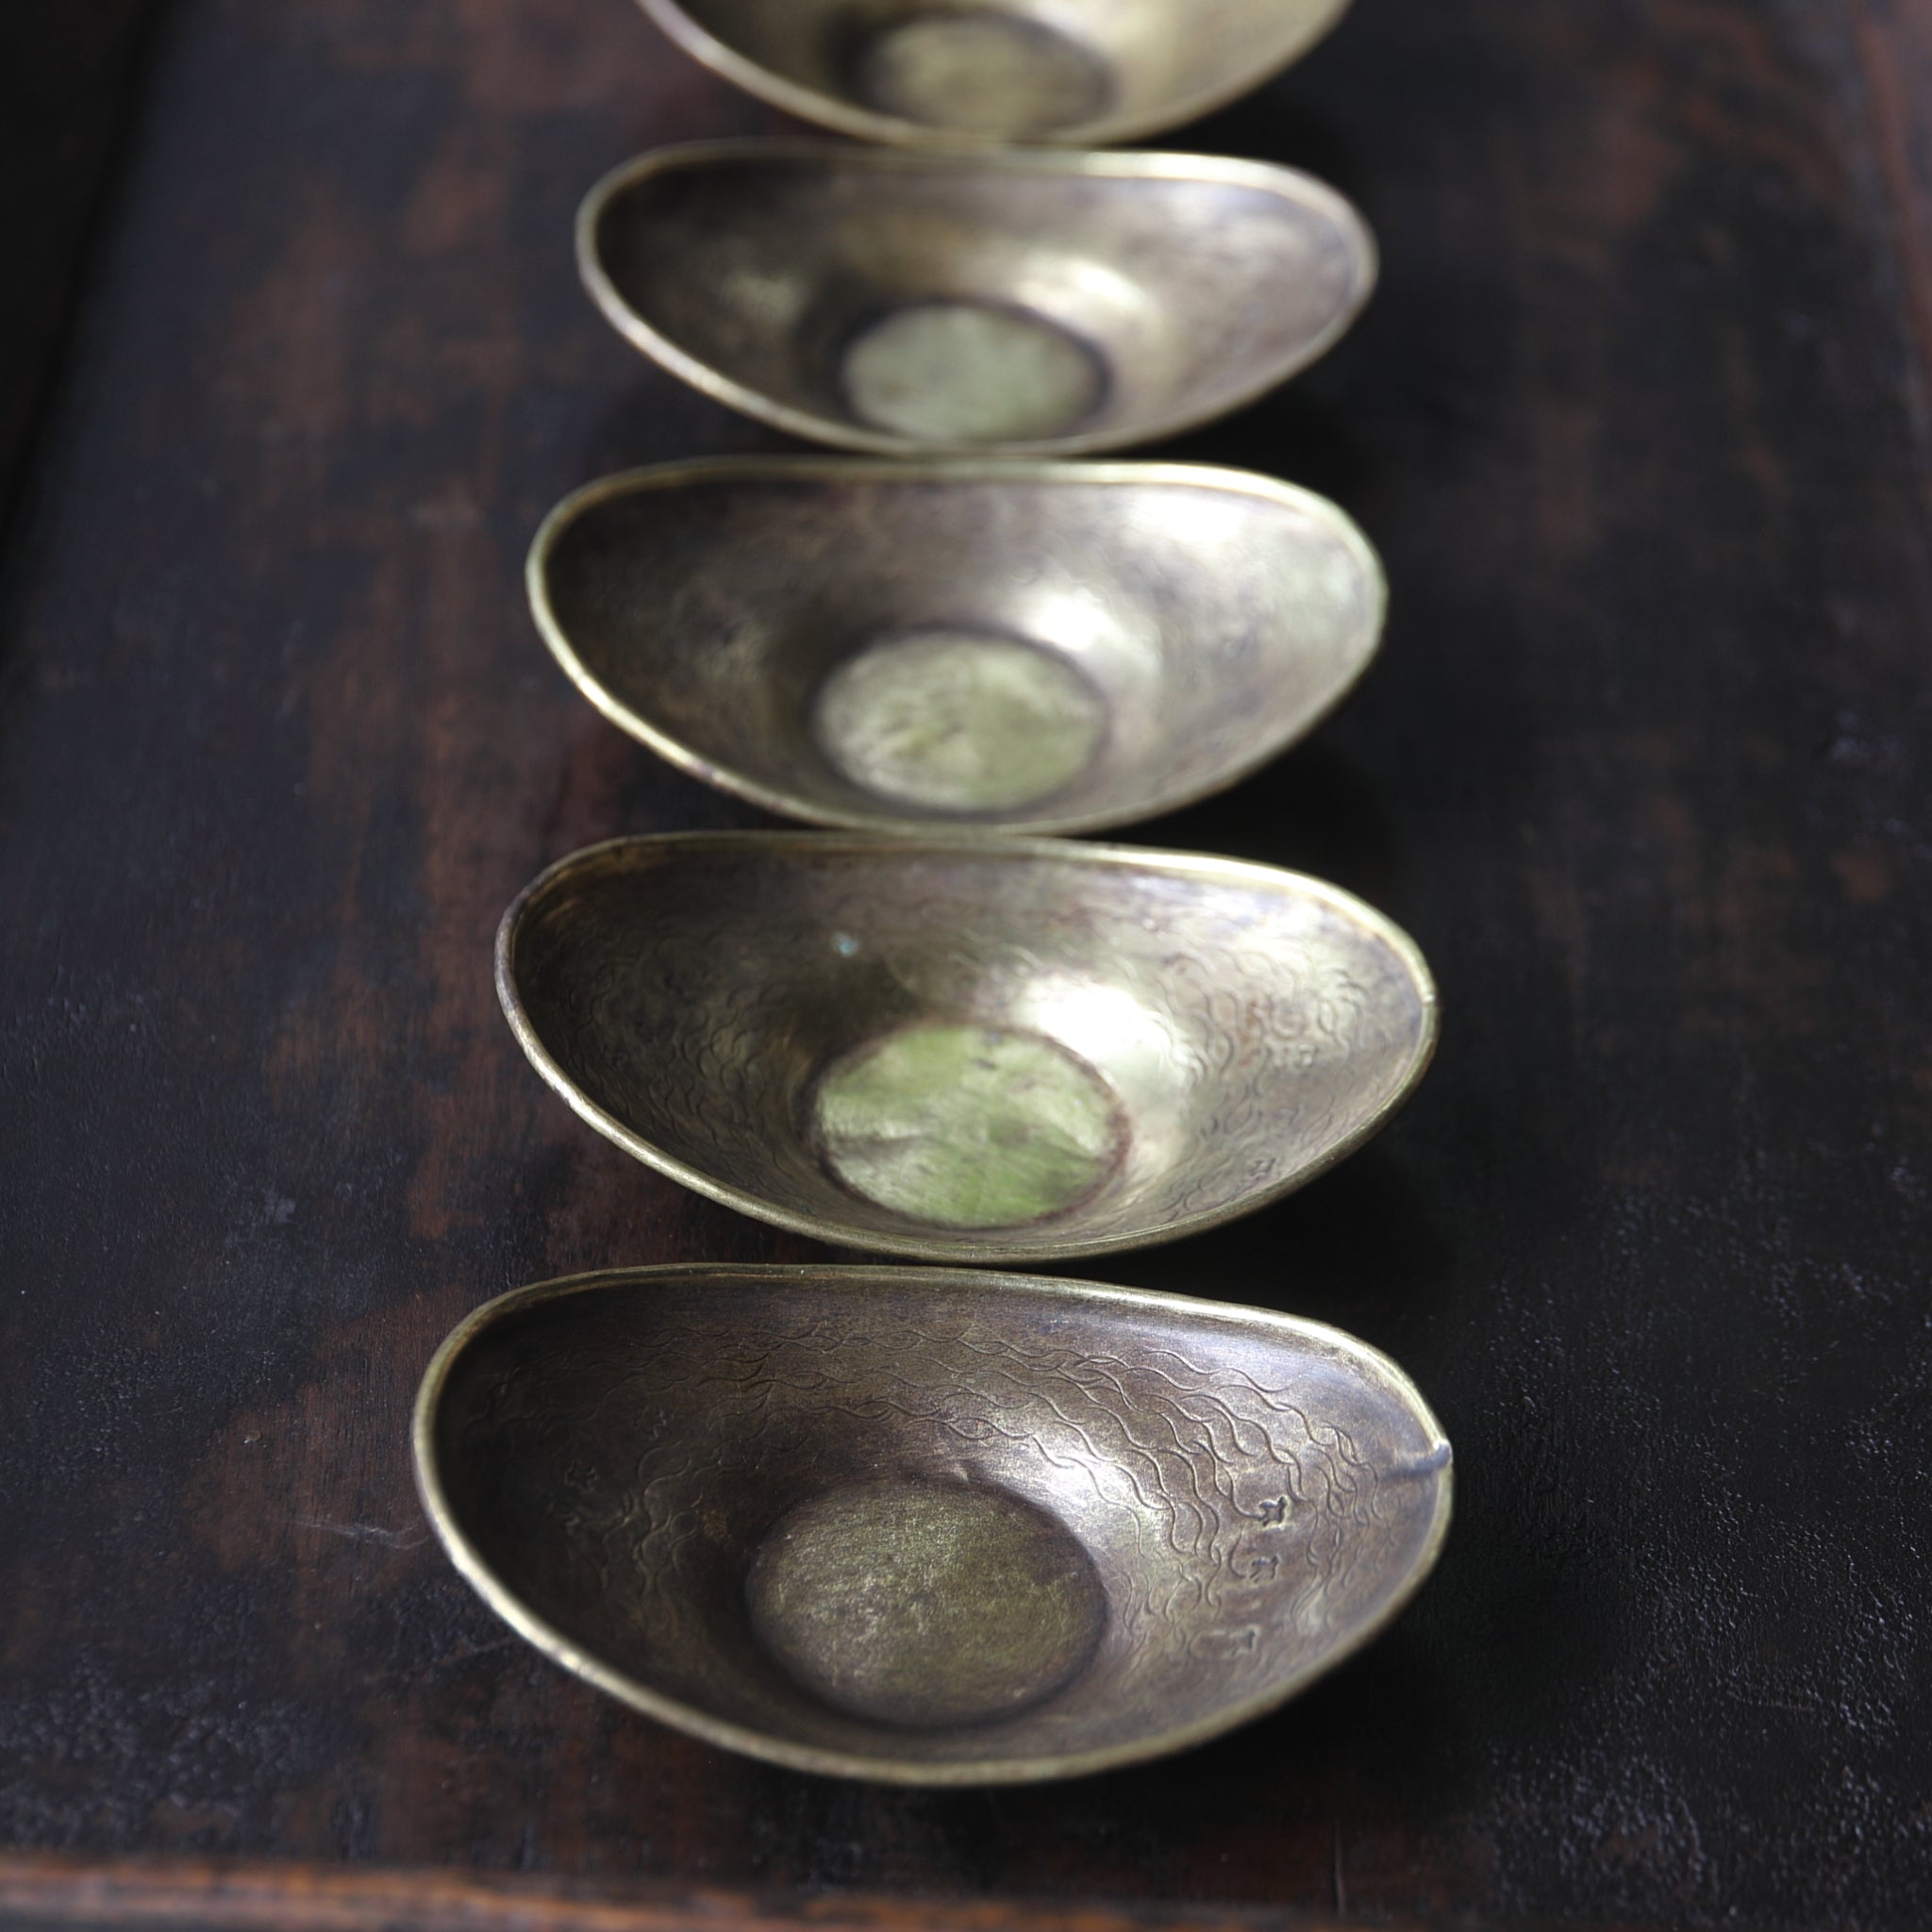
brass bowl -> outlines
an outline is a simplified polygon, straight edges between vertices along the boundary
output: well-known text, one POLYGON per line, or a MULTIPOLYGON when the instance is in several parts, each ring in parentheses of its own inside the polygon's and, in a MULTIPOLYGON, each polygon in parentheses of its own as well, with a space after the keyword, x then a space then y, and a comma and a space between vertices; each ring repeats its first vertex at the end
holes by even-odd
POLYGON ((1153 1243, 1239 1216, 1308 1181, 1375 1132, 1421 1078, 1437 1036, 1436 994, 1422 955, 1394 924, 1338 888, 1291 873, 1228 859, 1015 838, 878 840, 848 834, 697 833, 614 841, 568 857, 541 875, 506 912, 497 940, 497 990, 513 1030, 536 1068, 588 1123, 643 1161, 737 1209, 834 1243, 941 1259, 1002 1260, 1085 1256, 1153 1243))
POLYGON ((423 1504, 455 1565, 500 1616, 557 1662, 638 1709, 711 1742, 801 1770, 916 1785, 1012 1782, 1084 1774, 1183 1749, 1269 1711, 1379 1632, 1421 1586, 1445 1539, 1453 1496, 1449 1444, 1414 1386, 1388 1357, 1339 1331, 1269 1311, 1062 1280, 918 1269, 754 1268, 695 1264, 582 1276, 515 1291, 475 1312, 445 1341, 425 1374, 414 1416, 414 1457, 423 1504))
POLYGON ((577 258, 587 287, 613 326, 665 367, 713 398, 794 435, 864 452, 1071 455, 1171 435, 1244 404, 1318 357, 1342 334, 1374 286, 1374 246, 1357 213, 1334 191, 1284 167, 1217 158, 1005 150, 975 155, 855 148, 815 142, 712 142, 658 150, 616 170, 591 192, 578 214, 577 258))
POLYGON ((686 771, 772 809, 824 824, 904 832, 952 824, 1035 832, 1091 830, 1166 811, 1233 782, 1310 729, 1362 675, 1378 642, 1386 593, 1378 558, 1355 525, 1326 500, 1270 479, 1230 471, 1150 465, 887 465, 842 460, 727 459, 660 466, 594 482, 556 508, 532 544, 527 586, 540 630, 568 675, 607 717, 686 771))
POLYGON ((1344 13, 1349 0, 641 0, 654 23, 684 49, 742 88, 793 114, 859 139, 897 143, 1051 142, 1091 147, 1139 139, 1199 117, 1243 93, 1307 51, 1344 13))

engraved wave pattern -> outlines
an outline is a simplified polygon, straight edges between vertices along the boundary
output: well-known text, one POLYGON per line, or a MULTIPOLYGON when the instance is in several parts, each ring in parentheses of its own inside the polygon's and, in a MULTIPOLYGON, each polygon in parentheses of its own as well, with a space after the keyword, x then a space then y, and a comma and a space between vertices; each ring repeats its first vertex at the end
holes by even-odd
MULTIPOLYGON (((741 1321, 681 1318, 629 1344, 600 1348, 601 1367, 567 1352, 496 1383, 468 1427, 468 1458, 537 1458, 548 1470, 558 1531, 654 1653, 706 1649, 704 1568, 718 1561, 719 1522, 794 1455, 802 1425, 833 1430, 876 1462, 880 1448, 908 1470, 981 1477, 1020 1491, 1073 1526, 1108 1575, 1112 1640, 1107 1698, 1117 1705, 1186 1676, 1191 1659, 1217 1658, 1220 1704, 1278 1680, 1282 1645, 1313 1658, 1402 1573, 1414 1524, 1398 1474, 1405 1452, 1388 1434, 1395 1405, 1366 1391, 1344 1418, 1320 1413, 1229 1362, 1198 1361, 1130 1329, 1106 1339, 1017 1339, 955 1308, 890 1326, 823 1304, 811 1318, 748 1341, 741 1321)), ((1096 1715, 1077 1699, 1013 1722, 1091 1731, 1096 1715)), ((753 1544, 766 1523, 737 1523, 733 1534, 753 1544)))

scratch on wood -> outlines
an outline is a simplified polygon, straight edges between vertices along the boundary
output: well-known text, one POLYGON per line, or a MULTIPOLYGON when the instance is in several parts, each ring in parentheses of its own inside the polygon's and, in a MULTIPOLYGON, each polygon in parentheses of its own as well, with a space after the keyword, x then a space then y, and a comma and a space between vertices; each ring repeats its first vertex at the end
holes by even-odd
POLYGON ((291 1519, 296 1525, 359 1542, 371 1542, 398 1551, 413 1550, 425 1542, 428 1534, 426 1527, 421 1524, 400 1529, 391 1529, 368 1523, 345 1523, 318 1518, 298 1516, 291 1519))

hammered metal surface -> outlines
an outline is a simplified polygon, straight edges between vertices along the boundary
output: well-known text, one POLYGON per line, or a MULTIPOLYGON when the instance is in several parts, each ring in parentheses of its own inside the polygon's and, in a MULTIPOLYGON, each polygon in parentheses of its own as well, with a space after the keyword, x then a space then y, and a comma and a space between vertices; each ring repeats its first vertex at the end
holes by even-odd
POLYGON ((688 771, 775 810, 823 823, 896 831, 953 824, 1028 831, 1090 830, 1163 812, 1232 782, 1311 729, 1361 676, 1378 645, 1386 596, 1379 559, 1354 523, 1326 499, 1259 475, 1202 467, 1141 464, 885 464, 836 459, 723 459, 640 471, 592 483, 558 506, 532 544, 527 587, 540 630, 568 675, 608 718, 688 771))
POLYGON ((941 1259, 1044 1257, 1140 1246, 1238 1215, 1308 1180, 1373 1133, 1419 1080, 1435 1043, 1435 989, 1412 941, 1352 895, 1306 876, 1230 860, 1034 840, 905 840, 779 833, 680 835, 618 841, 574 855, 543 874, 506 913, 498 938, 498 991, 531 1061, 591 1125, 654 1166, 739 1209, 838 1242, 941 1259))
POLYGON ((935 5, 933 0, 641 0, 647 14, 680 45, 743 87, 799 116, 859 138, 894 142, 1036 142, 1095 145, 1139 138, 1187 122, 1252 87, 1313 46, 1344 12, 1349 0, 1005 0, 983 6, 935 5))
POLYGON ((1058 455, 1105 450, 1179 432, 1245 403, 1319 357, 1345 331, 1375 282, 1374 245, 1357 212, 1330 188, 1284 166, 1213 157, 1008 150, 942 154, 806 142, 707 142, 658 150, 614 171, 591 192, 578 214, 577 256, 585 284, 613 327, 706 394, 800 437, 874 454, 987 452, 1058 455))
POLYGON ((1411 1383, 1384 1357, 1340 1332, 1270 1312, 1079 1283, 927 1270, 697 1266, 584 1277, 517 1291, 477 1312, 448 1341, 426 1375, 417 1410, 417 1474, 432 1521, 461 1570, 503 1615, 558 1661, 642 1709, 720 1743, 803 1768, 918 1783, 1055 1777, 1151 1756, 1204 1739, 1268 1709, 1373 1635, 1422 1583, 1446 1531, 1451 1494, 1449 1444, 1411 1383))

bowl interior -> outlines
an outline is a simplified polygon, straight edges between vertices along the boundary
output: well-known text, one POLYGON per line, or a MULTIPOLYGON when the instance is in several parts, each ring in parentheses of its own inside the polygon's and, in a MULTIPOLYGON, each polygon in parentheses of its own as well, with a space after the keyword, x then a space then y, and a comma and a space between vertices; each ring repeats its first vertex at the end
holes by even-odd
POLYGON ((677 11, 741 59, 816 99, 791 105, 850 131, 905 139, 923 131, 975 139, 1103 142, 1173 125, 1253 84, 1304 51, 1332 25, 1347 0, 676 0, 653 8, 673 27, 677 11))
POLYGON ((1330 504, 1295 492, 1148 471, 1149 481, 1067 468, 979 475, 849 466, 775 466, 689 474, 674 487, 617 482, 590 495, 538 549, 536 597, 549 635, 609 712, 710 776, 806 817, 861 825, 930 821, 1059 829, 1122 823, 1159 811, 1228 781, 1310 728, 1361 673, 1376 645, 1384 602, 1380 569, 1362 537, 1330 504))
POLYGON ((858 1245, 989 1259, 1135 1245, 1228 1215, 1309 1177, 1372 1131, 1419 1075, 1434 1042, 1434 998, 1419 958, 1394 928, 1332 888, 1263 868, 1034 841, 893 841, 789 835, 694 836, 596 847, 549 873, 506 919, 499 971, 527 1048, 612 1138, 749 1211, 858 1245))
POLYGON ((1447 1520, 1449 1456, 1432 1418, 1396 1370, 1343 1337, 1269 1315, 1060 1283, 932 1272, 695 1270, 525 1291, 457 1350, 426 1415, 427 1491, 486 1586, 571 1649, 563 1660, 659 1715, 728 1743, 808 1767, 916 1779, 1046 1775, 1174 1747, 1273 1703, 1373 1631, 1421 1580, 1447 1520))
POLYGON ((875 450, 1102 447, 1163 432, 1223 411, 1309 361, 1338 336, 1367 294, 1374 270, 1364 229, 1339 196, 1286 171, 1146 157, 945 157, 772 142, 658 157, 602 190, 587 229, 592 284, 623 327, 634 322, 735 391, 727 398, 804 435, 875 450))

